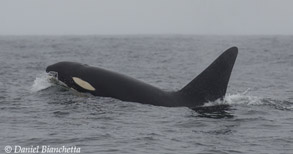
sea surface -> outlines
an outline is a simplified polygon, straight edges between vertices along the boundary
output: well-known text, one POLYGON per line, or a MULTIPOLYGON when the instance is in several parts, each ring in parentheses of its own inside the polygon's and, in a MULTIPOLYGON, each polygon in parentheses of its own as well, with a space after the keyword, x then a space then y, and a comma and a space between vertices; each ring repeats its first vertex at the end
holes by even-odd
POLYGON ((42 145, 53 149, 75 148, 81 150, 71 152, 87 154, 142 154, 146 153, 167 154, 274 154, 292 154, 293 150, 293 36, 214 36, 180 35, 134 35, 108 36, 0 36, 0 153, 10 152, 17 153, 21 148, 26 153, 37 152, 28 149, 38 148, 38 153, 42 153, 42 145), (47 66, 60 61, 74 61, 111 70, 125 74, 168 91, 175 91, 181 89, 202 71, 225 50, 236 45, 240 50, 235 64, 224 101, 210 102, 206 105, 192 109, 185 107, 162 107, 122 101, 111 98, 96 97, 89 95, 84 95, 61 87, 50 82, 45 71, 47 66))

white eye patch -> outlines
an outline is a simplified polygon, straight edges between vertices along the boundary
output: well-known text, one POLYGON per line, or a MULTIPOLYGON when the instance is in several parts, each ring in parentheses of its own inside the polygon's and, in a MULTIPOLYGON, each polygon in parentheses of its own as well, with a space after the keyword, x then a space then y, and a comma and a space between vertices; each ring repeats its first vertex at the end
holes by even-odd
POLYGON ((95 88, 89 83, 77 77, 72 77, 73 81, 78 85, 83 88, 90 91, 95 91, 95 88))

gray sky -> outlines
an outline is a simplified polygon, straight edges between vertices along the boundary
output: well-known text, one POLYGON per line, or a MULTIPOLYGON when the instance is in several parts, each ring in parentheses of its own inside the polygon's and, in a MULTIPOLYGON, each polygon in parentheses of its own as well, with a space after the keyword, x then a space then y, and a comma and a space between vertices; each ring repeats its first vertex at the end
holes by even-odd
POLYGON ((293 34, 293 0, 17 0, 0 0, 0 35, 7 35, 11 34, 16 35, 40 35, 93 34, 229 34, 284 34, 288 35, 293 34))

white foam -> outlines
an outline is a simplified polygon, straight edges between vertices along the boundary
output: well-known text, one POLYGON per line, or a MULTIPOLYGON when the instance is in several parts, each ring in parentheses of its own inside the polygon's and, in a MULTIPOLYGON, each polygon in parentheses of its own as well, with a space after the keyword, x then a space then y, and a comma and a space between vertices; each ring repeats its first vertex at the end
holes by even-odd
POLYGON ((51 84, 50 79, 51 77, 46 73, 41 73, 43 74, 39 74, 34 81, 33 85, 31 87, 31 92, 35 92, 42 91, 40 90, 46 89, 51 86, 52 86, 52 82, 51 84))
POLYGON ((234 104, 239 105, 237 104, 252 105, 259 105, 263 104, 262 98, 255 96, 250 96, 243 93, 238 93, 236 94, 227 94, 224 99, 225 104, 234 105, 234 104))
POLYGON ((205 104, 204 106, 224 105, 259 105, 264 104, 261 97, 253 96, 248 95, 249 89, 241 93, 231 94, 226 94, 226 95, 223 100, 218 99, 218 100, 211 102, 205 104))

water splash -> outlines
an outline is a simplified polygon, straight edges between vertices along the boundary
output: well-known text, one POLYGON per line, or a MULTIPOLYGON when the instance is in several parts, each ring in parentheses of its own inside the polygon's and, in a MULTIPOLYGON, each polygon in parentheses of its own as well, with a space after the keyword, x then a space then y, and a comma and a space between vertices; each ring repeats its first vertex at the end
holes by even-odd
POLYGON ((52 86, 52 82, 51 84, 50 79, 53 77, 51 77, 46 73, 41 73, 43 74, 39 74, 34 81, 33 85, 32 85, 30 90, 32 91, 30 92, 37 92, 48 88, 52 86))
POLYGON ((260 105, 264 104, 263 99, 263 98, 255 96, 252 96, 248 95, 249 89, 248 89, 245 91, 240 93, 232 94, 225 94, 227 95, 223 98, 225 99, 219 99, 215 101, 207 103, 204 106, 224 105, 260 105))
POLYGON ((242 104, 247 105, 260 105, 264 104, 263 99, 263 98, 255 96, 251 96, 244 93, 238 93, 236 94, 227 94, 224 99, 224 101, 221 101, 225 104, 232 105, 238 105, 242 104))
POLYGON ((248 94, 249 90, 250 89, 246 90, 246 91, 234 94, 225 94, 227 95, 223 98, 225 99, 219 99, 215 101, 206 103, 203 107, 222 106, 229 105, 245 105, 250 106, 252 105, 257 106, 269 106, 276 109, 283 110, 287 110, 292 111, 293 109, 293 102, 288 100, 279 100, 271 98, 265 98, 257 96, 253 96, 248 94))

